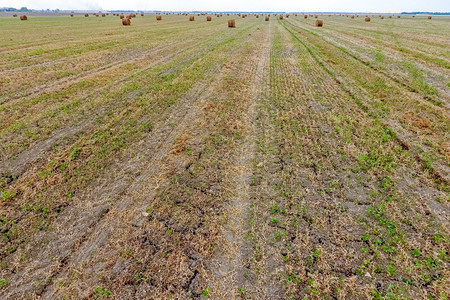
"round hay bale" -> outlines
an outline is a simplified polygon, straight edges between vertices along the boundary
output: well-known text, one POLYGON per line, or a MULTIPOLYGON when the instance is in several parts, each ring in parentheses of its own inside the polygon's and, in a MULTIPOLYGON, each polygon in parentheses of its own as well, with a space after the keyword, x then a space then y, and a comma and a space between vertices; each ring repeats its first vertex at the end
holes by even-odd
POLYGON ((28 20, 27 16, 25 15, 21 16, 20 15, 20 20, 28 20))
POLYGON ((433 18, 430 16, 428 16, 428 19, 431 20, 433 18))
POLYGON ((130 26, 131 25, 131 21, 130 18, 123 18, 122 21, 122 25, 126 26, 130 26))
POLYGON ((351 16, 351 19, 354 19, 355 17, 356 16, 351 16))
POLYGON ((120 19, 124 19, 126 17, 122 14, 119 15, 120 19))
POLYGON ((235 20, 236 19, 230 19, 232 20, 228 20, 228 27, 231 28, 235 28, 236 27, 235 20))
POLYGON ((383 20, 384 18, 384 16, 382 16, 379 18, 383 20))
POLYGON ((309 17, 306 15, 304 15, 304 19, 307 19, 309 17))
POLYGON ((144 15, 142 12, 141 14, 142 18, 144 15))
POLYGON ((265 21, 269 21, 270 20, 269 16, 266 16, 265 19, 265 21))
POLYGON ((283 15, 280 15, 279 18, 281 20, 283 20, 284 16, 283 18, 283 15))
POLYGON ((84 16, 87 17, 89 17, 89 14, 86 13, 84 16))
POLYGON ((195 21, 195 17, 194 16, 190 16, 189 19, 189 21, 195 21))
POLYGON ((208 22, 212 21, 212 17, 211 16, 207 16, 206 18, 207 22, 208 22))
POLYGON ((323 27, 323 20, 316 20, 316 27, 323 27))
POLYGON ((156 19, 157 21, 161 21, 162 20, 162 16, 158 15, 157 14, 156 19))
POLYGON ((106 14, 102 14, 102 17, 106 17, 106 14))
POLYGON ((400 14, 399 16, 398 14, 397 18, 401 18, 400 14))
POLYGON ((74 14, 70 14, 70 17, 74 17, 74 14))
POLYGON ((371 21, 370 17, 366 17, 365 20, 365 22, 370 22, 371 21))
POLYGON ((13 17, 17 17, 18 15, 17 14, 13 14, 13 17))

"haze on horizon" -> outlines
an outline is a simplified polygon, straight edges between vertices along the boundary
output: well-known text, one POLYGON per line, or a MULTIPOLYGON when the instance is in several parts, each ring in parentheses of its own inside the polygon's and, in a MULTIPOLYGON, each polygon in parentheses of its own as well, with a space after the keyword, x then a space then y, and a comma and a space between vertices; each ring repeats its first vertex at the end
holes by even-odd
POLYGON ((130 0, 126 1, 114 0, 96 0, 92 1, 84 0, 77 1, 57 0, 0 0, 0 7, 16 7, 14 8, 26 7, 30 9, 51 9, 74 10, 151 10, 174 11, 268 11, 274 11, 285 12, 296 11, 300 12, 304 11, 311 12, 315 11, 320 12, 366 12, 389 13, 412 12, 424 11, 429 12, 446 12, 450 11, 450 2, 447 0, 431 0, 427 1, 419 0, 399 0, 395 1, 389 0, 343 0, 339 1, 331 0, 304 1, 298 0, 281 0, 277 1, 269 0, 253 0, 245 1, 233 0, 223 1, 193 0, 189 1, 177 0, 156 0, 152 1, 138 0, 130 0))

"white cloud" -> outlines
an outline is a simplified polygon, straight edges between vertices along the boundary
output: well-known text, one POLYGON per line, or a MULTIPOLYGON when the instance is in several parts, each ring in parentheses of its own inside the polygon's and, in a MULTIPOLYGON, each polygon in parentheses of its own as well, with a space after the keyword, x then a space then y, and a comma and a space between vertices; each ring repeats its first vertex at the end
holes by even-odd
POLYGON ((184 0, 101 0, 91 1, 83 0, 79 1, 61 0, 0 0, 0 7, 20 7, 24 6, 37 9, 55 8, 72 10, 83 9, 96 10, 100 9, 109 10, 127 9, 134 10, 201 10, 224 11, 338 11, 375 12, 429 11, 450 11, 450 5, 448 0, 399 0, 395 1, 391 0, 339 0, 341 1, 329 0, 304 1, 298 0, 228 0, 224 1, 196 0, 188 1, 184 0))

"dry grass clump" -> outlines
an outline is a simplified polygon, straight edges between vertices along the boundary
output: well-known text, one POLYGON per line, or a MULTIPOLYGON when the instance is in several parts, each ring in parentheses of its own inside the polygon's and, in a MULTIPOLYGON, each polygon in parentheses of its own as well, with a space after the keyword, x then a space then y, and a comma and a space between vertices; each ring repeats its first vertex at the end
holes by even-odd
POLYGON ((236 27, 235 23, 235 19, 230 19, 232 20, 228 20, 228 27, 231 28, 235 28, 236 27))
POLYGON ((27 16, 25 15, 21 16, 20 15, 20 20, 28 20, 27 16))
POLYGON ((323 20, 316 20, 316 27, 323 27, 323 20))
POLYGON ((370 17, 366 17, 365 20, 365 22, 370 22, 371 21, 370 17))

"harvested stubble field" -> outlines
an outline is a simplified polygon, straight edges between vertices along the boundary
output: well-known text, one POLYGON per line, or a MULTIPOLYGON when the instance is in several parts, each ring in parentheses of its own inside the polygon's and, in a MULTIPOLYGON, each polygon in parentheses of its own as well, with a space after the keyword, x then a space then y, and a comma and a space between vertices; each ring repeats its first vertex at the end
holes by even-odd
POLYGON ((371 15, 371 22, 343 16, 319 16, 325 27, 315 27, 316 19, 293 15, 285 19, 229 16, 215 17, 209 23, 203 15, 190 23, 187 16, 165 15, 160 22, 151 14, 134 18, 129 26, 122 26, 120 17, 41 17, 30 15, 26 23, 10 16, 0 18, 0 260, 0 299, 155 298, 347 299, 447 299, 449 295, 449 191, 450 17, 385 19, 371 15), (236 18, 236 28, 228 28, 227 20, 236 18))

